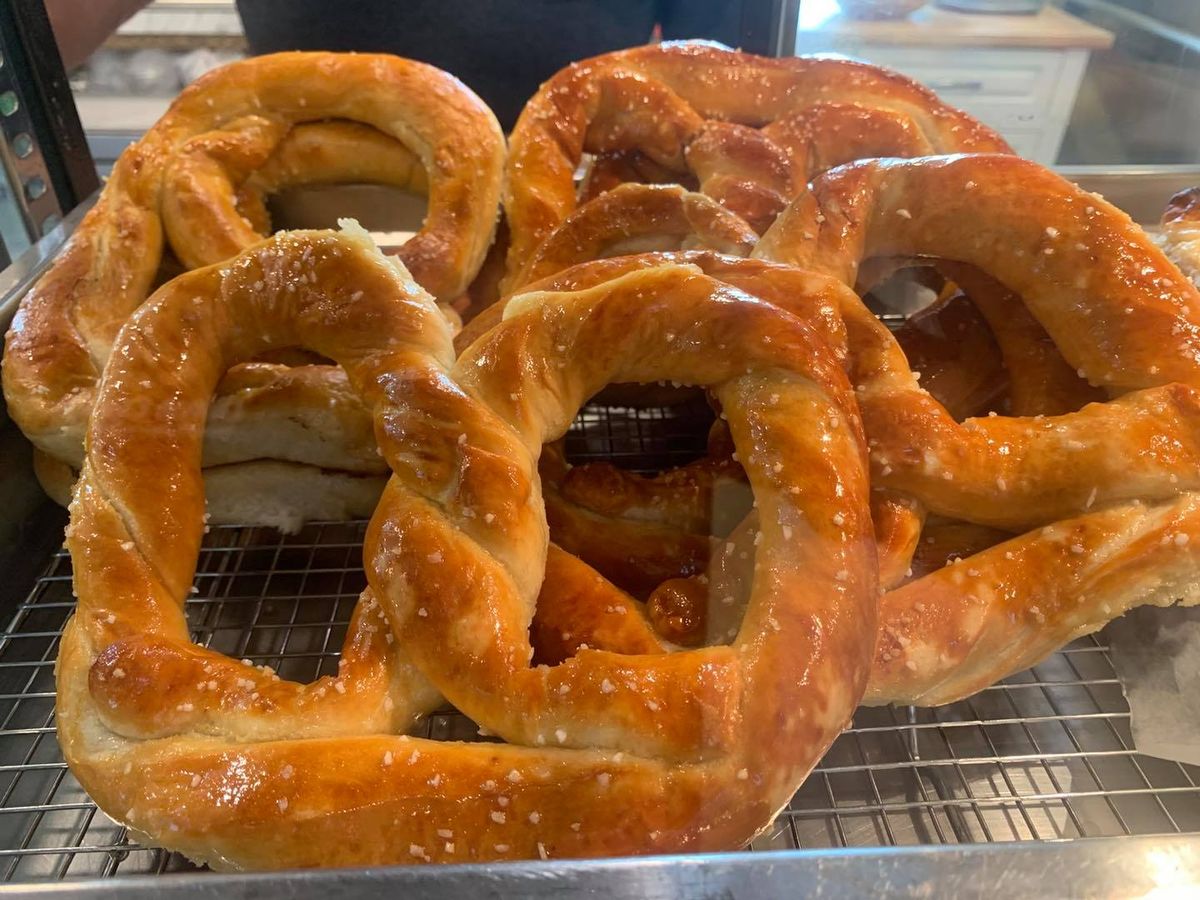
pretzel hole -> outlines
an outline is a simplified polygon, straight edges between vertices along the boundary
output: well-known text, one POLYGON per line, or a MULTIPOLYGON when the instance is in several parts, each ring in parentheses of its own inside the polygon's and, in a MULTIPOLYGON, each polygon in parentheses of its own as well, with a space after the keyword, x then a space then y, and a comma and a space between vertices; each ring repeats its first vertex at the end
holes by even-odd
POLYGON ((427 199, 425 195, 391 185, 371 183, 342 183, 338 184, 300 184, 272 194, 265 199, 272 226, 275 230, 337 228, 339 218, 352 218, 369 231, 379 247, 386 252, 399 248, 422 227, 427 210, 427 199))
POLYGON ((707 454, 707 436, 716 418, 716 413, 700 392, 660 382, 652 385, 611 385, 589 400, 580 411, 565 437, 565 453, 568 463, 575 465, 606 461, 619 468, 645 475, 655 475, 702 458, 707 454), (676 402, 647 403, 637 406, 604 402, 610 388, 628 389, 652 400, 672 400, 676 402))
POLYGON ((584 152, 575 174, 577 189, 577 201, 580 205, 623 183, 658 184, 677 184, 689 190, 697 190, 699 185, 697 177, 689 171, 680 172, 671 170, 652 160, 643 152, 636 150, 623 150, 598 153, 584 152))
MULTIPOLYGON (((582 408, 560 446, 549 447, 543 454, 542 473, 554 541, 596 569, 629 597, 604 602, 604 611, 643 618, 661 641, 684 647, 730 642, 740 626, 746 595, 738 590, 738 605, 712 617, 708 609, 718 602, 732 603, 725 586, 719 598, 709 590, 707 575, 714 552, 726 552, 712 542, 726 540, 751 510, 752 498, 726 428, 722 427, 714 402, 698 395, 673 406, 629 407, 606 405, 594 398, 582 408), (618 533, 611 542, 598 542, 584 530, 579 532, 564 521, 563 503, 611 513, 637 527, 637 509, 649 507, 649 518, 663 514, 681 533, 653 527, 631 539, 618 533), (558 468, 564 460, 571 468, 567 473, 558 468), (718 634, 709 626, 719 621, 718 634)), ((573 656, 582 645, 632 653, 654 652, 655 648, 604 622, 603 615, 590 622, 585 618, 563 623, 543 615, 530 625, 536 663, 555 664, 573 656)), ((746 587, 754 560, 753 544, 738 548, 746 587)))

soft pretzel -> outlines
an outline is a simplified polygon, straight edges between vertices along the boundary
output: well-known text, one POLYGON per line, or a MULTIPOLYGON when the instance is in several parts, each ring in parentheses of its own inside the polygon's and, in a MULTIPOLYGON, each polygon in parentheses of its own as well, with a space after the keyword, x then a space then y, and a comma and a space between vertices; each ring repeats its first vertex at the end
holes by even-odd
POLYGON ((597 154, 602 161, 630 152, 685 181, 690 175, 737 211, 764 225, 819 168, 867 154, 909 155, 958 151, 1008 151, 1007 145, 991 130, 937 100, 934 94, 897 74, 865 64, 830 58, 763 58, 703 42, 667 43, 607 54, 571 65, 551 78, 526 105, 512 135, 504 204, 512 237, 503 292, 511 291, 538 245, 577 207, 574 176, 585 153, 597 154))
MULTIPOLYGON (((709 457, 658 478, 647 478, 598 463, 569 468, 557 450, 543 456, 542 474, 552 539, 637 597, 655 603, 654 591, 664 582, 706 571, 715 538, 723 539, 749 509, 749 501, 735 474, 741 466, 711 444, 709 457)), ((851 292, 835 280, 758 260, 742 260, 704 251, 652 253, 580 264, 530 286, 529 290, 582 290, 626 274, 679 263, 697 266, 711 278, 744 290, 814 322, 841 356, 845 338, 839 310, 851 292)), ((880 493, 872 498, 872 516, 876 531, 883 584, 892 585, 904 579, 921 519, 904 499, 880 493)), ((505 299, 486 310, 455 338, 461 353, 500 321, 509 302, 505 299)), ((584 635, 577 642, 590 643, 584 635)))
MULTIPOLYGON (((432 67, 391 56, 289 53, 238 62, 208 74, 186 89, 157 124, 121 156, 95 208, 87 215, 64 252, 22 302, 6 341, 3 384, 9 411, 26 435, 46 454, 77 469, 82 462, 83 437, 98 378, 119 328, 148 296, 166 252, 164 231, 175 254, 187 264, 208 264, 260 238, 237 211, 237 190, 252 198, 297 180, 296 158, 310 159, 313 141, 330 141, 315 177, 381 175, 392 163, 398 167, 389 180, 420 185, 412 160, 426 170, 430 209, 423 230, 400 249, 400 257, 440 299, 460 294, 481 262, 495 226, 504 143, 491 112, 459 82, 432 67), (347 160, 350 146, 365 141, 357 169, 347 160)), ((387 471, 376 453, 369 418, 338 369, 328 365, 286 366, 260 363, 228 373, 215 398, 206 435, 205 464, 224 465, 267 459, 365 476, 387 471)))
MULTIPOLYGON (((247 868, 590 855, 737 848, 767 824, 850 717, 866 680, 877 594, 867 511, 866 454, 851 390, 829 345, 808 323, 683 265, 636 271, 584 291, 527 293, 510 304, 506 319, 454 365, 450 332, 429 296, 360 237, 319 232, 283 234, 222 265, 194 271, 165 285, 124 327, 101 382, 68 535, 80 608, 65 630, 57 671, 59 736, 71 769, 104 810, 139 834, 220 868, 247 868), (712 385, 721 398, 766 524, 745 624, 730 646, 630 657, 584 650, 557 667, 531 667, 528 630, 548 551, 535 462, 542 443, 564 432, 577 406, 605 379, 672 376, 712 385), (226 367, 269 348, 301 345, 339 362, 372 411, 393 476, 364 545, 370 586, 356 609, 338 675, 298 685, 189 644, 183 610, 203 529, 200 445, 208 398, 226 367), (511 745, 437 743, 399 734, 440 693, 511 745), (711 352, 712 340, 746 348, 736 355, 711 352), (307 278, 293 290, 290 274, 296 261, 307 278), (130 403, 131 384, 152 383, 130 403)), ((554 553, 580 593, 612 594, 593 572, 554 553)))
POLYGON ((872 450, 872 485, 912 497, 928 510, 964 523, 1025 533, 913 581, 883 596, 880 640, 868 700, 946 703, 1033 663, 1067 640, 1096 629, 1135 604, 1197 601, 1193 494, 1200 481, 1200 294, 1124 213, 1048 171, 1012 156, 979 156, 857 162, 829 172, 813 183, 818 220, 810 199, 799 199, 764 237, 755 254, 830 271, 852 284, 860 261, 876 256, 940 257, 976 268, 1004 287, 1009 303, 1021 302, 1079 377, 1115 398, 1060 415, 1024 417, 992 416, 957 422, 916 382, 893 336, 859 303, 844 306, 852 373, 872 450), (987 224, 984 231, 962 229, 967 215, 987 224))
MULTIPOLYGON (((1035 165, 1010 157, 864 162, 828 173, 813 184, 818 206, 782 218, 758 249, 810 266, 826 265, 852 285, 859 265, 877 256, 927 258, 983 294, 986 320, 1025 323, 1006 337, 1010 350, 1031 337, 1051 335, 1057 344, 1037 352, 1048 366, 1032 366, 1035 382, 1064 356, 1094 385, 1120 385, 1116 399, 1055 415, 955 419, 914 376, 896 339, 851 293, 840 294, 851 368, 871 448, 875 497, 908 500, 892 520, 899 558, 909 560, 903 583, 883 596, 879 642, 866 701, 938 704, 961 698, 1039 660, 1060 645, 1096 629, 1136 605, 1198 602, 1195 515, 1200 458, 1195 314, 1200 296, 1123 213, 1035 165), (992 231, 980 234, 961 230, 968 202, 992 231), (1064 335, 1109 350, 1073 349, 1064 335), (1159 342, 1155 347, 1137 333, 1148 325, 1159 342), (1026 209, 1006 188, 1022 184, 1026 209), (942 514, 920 524, 926 507, 942 514), (1123 250, 1111 259, 1100 255, 1115 245, 1123 250)), ((705 583, 692 576, 693 593, 673 593, 692 621, 735 610, 743 598, 721 584, 713 566, 754 552, 744 536, 733 536, 708 564, 705 583)), ((620 652, 619 640, 673 640, 643 615, 636 635, 592 634, 587 627, 574 629, 572 640, 620 652)), ((1061 405, 1075 388, 1064 381, 1066 391, 1031 390, 1013 401, 1061 405)))

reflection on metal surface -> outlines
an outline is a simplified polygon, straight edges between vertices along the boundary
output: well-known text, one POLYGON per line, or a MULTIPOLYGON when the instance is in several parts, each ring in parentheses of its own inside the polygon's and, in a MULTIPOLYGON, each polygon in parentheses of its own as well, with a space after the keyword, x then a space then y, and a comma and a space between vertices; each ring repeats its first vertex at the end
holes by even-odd
POLYGON ((1169 198, 1180 191, 1200 184, 1200 166, 1167 166, 1062 166, 1055 170, 1087 190, 1097 193, 1127 213, 1137 222, 1145 227, 1156 227, 1169 198))
POLYGON ((418 900, 469 897, 558 898, 568 896, 669 900, 685 897, 730 900, 773 898, 939 897, 1032 900, 1052 896, 1103 898, 1192 898, 1200 888, 1200 838, 1108 840, 1082 844, 1016 844, 1003 847, 953 847, 894 850, 777 853, 761 857, 734 854, 577 862, 553 862, 434 867, 430 866, 335 870, 225 876, 218 882, 202 876, 178 876, 166 880, 126 879, 62 886, 57 890, 13 888, 13 897, 84 896, 91 898, 216 898, 239 900, 280 895, 283 884, 290 899, 351 900, 389 896, 418 900))
MULTIPOLYGON (((95 201, 95 195, 81 204, 64 219, 49 222, 44 237, 31 246, 0 273, 0 333, 6 331, 20 300, 37 279, 48 267, 95 201)), ((0 421, 4 421, 4 416, 0 415, 0 421)))
MULTIPOLYGON (((3 192, 0 196, 0 234, 10 259, 14 259, 42 235, 41 224, 48 216, 63 214, 58 200, 48 188, 50 176, 44 159, 33 137, 33 122, 28 106, 32 99, 21 95, 32 86, 20 84, 9 53, 0 62, 0 165, 3 169, 3 192)), ((6 35, 3 40, 11 40, 16 36, 6 35)))

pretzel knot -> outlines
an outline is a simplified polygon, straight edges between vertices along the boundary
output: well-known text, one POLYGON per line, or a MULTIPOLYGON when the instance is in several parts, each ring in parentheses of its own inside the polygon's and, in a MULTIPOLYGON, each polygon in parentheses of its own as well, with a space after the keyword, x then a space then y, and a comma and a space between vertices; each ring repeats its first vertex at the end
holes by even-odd
POLYGON ((855 62, 824 58, 765 59, 704 42, 667 43, 601 55, 569 66, 547 81, 527 104, 512 134, 504 202, 512 237, 502 295, 533 279, 526 269, 539 244, 579 205, 574 177, 586 152, 596 158, 582 195, 586 200, 622 181, 660 181, 696 186, 762 233, 814 174, 849 160, 878 156, 910 156, 951 152, 1009 152, 1001 137, 966 115, 938 101, 934 94, 894 72, 855 62))
POLYGON ((454 362, 450 332, 429 296, 361 236, 301 231, 275 237, 219 267, 196 270, 165 285, 124 328, 102 379, 68 534, 80 606, 65 631, 57 672, 60 741, 73 772, 105 811, 151 840, 223 868, 568 856, 738 847, 769 822, 851 716, 866 681, 878 593, 867 509, 866 452, 851 391, 833 347, 808 322, 682 264, 631 273, 576 291, 531 293, 511 302, 505 320, 454 362), (614 590, 583 564, 549 547, 535 462, 543 442, 562 435, 580 404, 608 380, 668 377, 710 386, 721 397, 764 522, 746 619, 730 644, 670 654, 628 655, 584 650, 557 666, 530 666, 529 626, 547 564, 576 573, 577 594, 614 590), (200 452, 208 399, 227 366, 280 345, 306 347, 336 360, 370 410, 393 477, 368 532, 365 548, 369 584, 353 616, 338 675, 301 686, 190 643, 183 611, 204 526, 200 452), (400 733, 442 695, 510 744, 458 744, 409 739, 400 733))
MULTIPOLYGON (((845 330, 846 358, 871 450, 872 501, 884 593, 879 637, 865 701, 946 704, 1031 665, 1075 637, 1090 633, 1137 604, 1198 603, 1197 554, 1200 520, 1200 293, 1123 213, 1040 167, 1011 156, 976 156, 859 162, 827 172, 767 232, 753 254, 804 267, 787 277, 815 279, 822 268, 844 287, 826 294, 845 330), (879 260, 933 264, 951 273, 978 309, 973 329, 989 329, 1006 369, 1006 404, 1019 415, 999 415, 973 399, 962 417, 945 406, 966 399, 960 384, 930 386, 912 370, 899 342, 850 289, 879 260), (973 216, 987 227, 963 229, 973 216)), ((606 632, 594 608, 553 609, 554 622, 576 622, 571 640, 615 651, 669 650, 675 622, 694 623, 702 641, 720 640, 745 596, 728 586, 743 558, 753 553, 754 523, 725 534, 713 523, 690 524, 696 497, 678 491, 678 482, 611 473, 602 504, 564 479, 556 537, 607 572, 638 557, 692 578, 636 586, 673 611, 666 624, 637 619, 638 631, 606 632), (723 538, 716 554, 705 543, 711 534, 723 538), (606 546, 620 547, 622 559, 603 554, 606 546)), ((564 284, 587 283, 589 270, 661 266, 666 257, 650 255, 579 266, 555 277, 564 284)), ((754 259, 723 263, 730 272, 763 263, 754 259)), ((940 304, 931 313, 954 323, 940 304)), ((976 364, 989 370, 996 360, 985 356, 976 364)), ((764 269, 760 280, 785 277, 764 269)))
MULTIPOLYGON (((13 418, 40 451, 76 470, 83 460, 83 438, 99 375, 120 327, 144 301, 162 274, 181 263, 186 269, 216 263, 261 240, 271 227, 262 198, 296 183, 371 180, 429 193, 425 226, 397 252, 419 282, 443 302, 460 295, 479 268, 494 232, 505 143, 493 116, 482 102, 451 76, 424 64, 389 56, 318 53, 286 53, 237 62, 206 75, 184 90, 161 120, 120 157, 97 204, 84 219, 68 247, 22 303, 4 349, 4 392, 13 418)), ((204 451, 206 467, 239 466, 271 476, 298 474, 315 493, 338 472, 342 491, 356 497, 364 480, 374 481, 376 497, 385 468, 375 452, 369 418, 336 368, 326 365, 285 366, 261 361, 231 371, 215 399, 204 451)))
POLYGON ((862 263, 878 256, 953 260, 954 279, 965 284, 998 336, 1013 383, 1032 374, 1012 365, 1005 344, 1004 323, 1023 320, 1026 336, 1043 342, 1042 365, 1032 372, 1046 380, 1024 393, 1022 416, 991 415, 958 422, 919 384, 894 339, 860 302, 844 306, 851 366, 870 444, 873 486, 895 492, 973 534, 977 548, 884 595, 880 639, 867 700, 938 703, 960 698, 1036 661, 1071 639, 1093 631, 1134 605, 1198 602, 1196 544, 1200 505, 1200 294, 1124 213, 1043 168, 1015 157, 980 155, 903 161, 866 161, 835 169, 813 183, 813 198, 801 198, 764 237, 754 254, 827 271, 852 285, 862 263), (985 227, 963 229, 972 216, 985 227))

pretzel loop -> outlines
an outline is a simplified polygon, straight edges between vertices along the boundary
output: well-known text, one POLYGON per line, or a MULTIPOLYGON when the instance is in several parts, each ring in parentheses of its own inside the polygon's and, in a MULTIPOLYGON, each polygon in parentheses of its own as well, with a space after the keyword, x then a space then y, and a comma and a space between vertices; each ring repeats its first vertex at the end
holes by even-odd
POLYGON ((687 182, 694 173, 702 189, 761 231, 820 168, 863 155, 905 155, 959 151, 1008 152, 1003 139, 966 115, 941 104, 932 93, 893 72, 844 60, 813 58, 774 59, 742 54, 705 42, 668 43, 602 55, 568 66, 546 82, 527 104, 512 135, 504 205, 512 236, 501 294, 515 290, 537 248, 579 205, 573 178, 585 152, 598 155, 599 181, 635 173, 641 160, 660 170, 652 180, 687 182), (633 161, 633 166, 612 164, 614 160, 633 161))
POLYGON ((988 322, 1020 321, 1024 337, 996 329, 1008 352, 1018 341, 1047 341, 1036 353, 1045 381, 1028 385, 1021 403, 1061 411, 1058 415, 969 417, 959 424, 917 381, 894 338, 860 302, 844 304, 852 373, 871 446, 873 484, 910 497, 960 527, 965 555, 884 595, 880 638, 868 696, 872 702, 943 703, 967 695, 1139 604, 1197 603, 1194 498, 1200 483, 1200 294, 1125 214, 1040 167, 1014 157, 986 155, 872 161, 850 164, 827 173, 779 219, 757 247, 754 255, 824 269, 853 284, 860 264, 876 256, 951 260, 950 271, 980 297, 988 322), (1092 386, 1090 395, 1061 374, 1069 365, 1092 386), (968 214, 988 224, 984 230, 960 227, 968 214), (1114 399, 1072 407, 1102 392, 1114 399))
MULTIPOLYGON (((426 190, 430 201, 424 226, 399 252, 420 282, 446 302, 459 295, 480 267, 495 228, 504 146, 499 129, 486 106, 451 76, 420 63, 382 55, 283 53, 235 63, 209 73, 182 92, 162 119, 120 157, 101 196, 52 267, 23 300, 6 341, 3 384, 9 411, 36 447, 65 468, 78 469, 83 459, 83 438, 98 379, 119 328, 146 299, 159 273, 176 265, 164 248, 164 231, 174 254, 188 267, 215 263, 262 239, 255 229, 270 227, 261 201, 265 191, 304 181, 303 162, 316 180, 362 176, 426 190)), ((259 361, 229 373, 215 400, 203 456, 214 488, 227 483, 232 494, 263 492, 259 503, 217 496, 214 511, 246 510, 253 521, 292 527, 306 515, 368 514, 386 468, 375 453, 369 417, 336 367, 259 361), (286 484, 290 479, 308 490, 273 491, 263 485, 286 484)))
MULTIPOLYGON (((728 847, 750 839, 782 805, 848 719, 865 684, 877 594, 866 504, 865 453, 852 396, 836 355, 808 323, 683 265, 633 272, 582 291, 525 295, 502 324, 454 364, 449 330, 430 297, 361 237, 317 232, 277 236, 220 267, 196 270, 164 286, 123 329, 102 381, 68 537, 80 603, 65 632, 57 673, 60 740, 72 770, 103 809, 138 833, 221 868, 578 855, 728 847), (764 524, 747 616, 732 644, 683 653, 633 656, 586 650, 554 667, 530 667, 528 631, 548 552, 535 463, 543 439, 561 433, 586 395, 610 377, 650 377, 664 371, 716 388, 726 406, 735 445, 744 449, 764 524), (337 361, 374 415, 381 448, 395 474, 367 536, 369 587, 354 613, 338 673, 301 686, 189 644, 183 610, 203 529, 200 459, 207 400, 226 367, 271 347, 304 346, 337 361), (444 692, 485 726, 527 746, 461 745, 409 739, 398 733, 444 692), (748 351, 737 360, 710 352, 700 318, 748 351)), ((589 574, 585 592, 613 596, 613 589, 589 574)))

